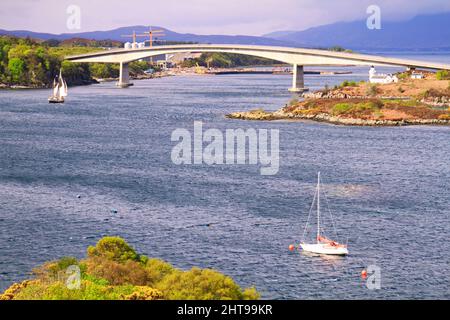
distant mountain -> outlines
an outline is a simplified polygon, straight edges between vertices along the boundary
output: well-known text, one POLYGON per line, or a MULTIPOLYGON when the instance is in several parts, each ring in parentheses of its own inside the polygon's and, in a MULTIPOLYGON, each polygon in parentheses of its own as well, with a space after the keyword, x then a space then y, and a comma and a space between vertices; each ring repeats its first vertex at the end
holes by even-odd
POLYGON ((297 31, 277 31, 267 34, 263 35, 263 37, 270 38, 279 38, 288 36, 292 34, 297 33, 297 31))
MULTIPOLYGON (((45 33, 39 33, 22 30, 10 31, 4 30, 0 30, 0 34, 10 35, 20 37, 30 37, 35 39, 50 40, 48 39, 65 40, 75 38, 79 38, 97 40, 110 40, 126 42, 127 41, 131 41, 131 37, 127 38, 122 37, 122 35, 131 35, 135 30, 138 34, 149 31, 149 27, 143 26, 130 26, 107 31, 100 31, 77 33, 51 34, 45 33)), ((263 45, 286 46, 292 46, 292 43, 280 40, 269 38, 253 36, 248 36, 208 35, 184 34, 174 32, 167 29, 154 26, 153 29, 161 29, 165 31, 166 36, 161 40, 187 42, 206 43, 229 44, 244 44, 263 45)), ((143 41, 149 39, 140 37, 137 41, 143 41)))
POLYGON ((367 28, 365 20, 350 22, 342 22, 311 28, 304 31, 296 32, 289 31, 272 33, 264 36, 273 38, 281 41, 292 42, 298 46, 313 47, 331 47, 337 45, 350 49, 383 50, 389 49, 412 50, 433 50, 450 49, 450 13, 441 13, 443 14, 425 15, 421 15, 407 21, 395 22, 382 21, 382 26, 381 30, 371 30, 367 28))

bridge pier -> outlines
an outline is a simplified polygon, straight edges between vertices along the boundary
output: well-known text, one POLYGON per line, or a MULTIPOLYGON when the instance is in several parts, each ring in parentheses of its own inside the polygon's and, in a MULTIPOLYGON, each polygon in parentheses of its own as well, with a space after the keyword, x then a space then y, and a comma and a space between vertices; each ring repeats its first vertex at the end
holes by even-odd
POLYGON ((120 73, 119 80, 116 85, 121 88, 125 88, 133 85, 134 84, 130 83, 128 63, 125 63, 121 62, 120 65, 120 73))
POLYGON ((305 67, 294 64, 293 69, 293 84, 292 88, 289 89, 290 92, 301 93, 308 91, 310 89, 305 88, 304 81, 304 68, 305 67))

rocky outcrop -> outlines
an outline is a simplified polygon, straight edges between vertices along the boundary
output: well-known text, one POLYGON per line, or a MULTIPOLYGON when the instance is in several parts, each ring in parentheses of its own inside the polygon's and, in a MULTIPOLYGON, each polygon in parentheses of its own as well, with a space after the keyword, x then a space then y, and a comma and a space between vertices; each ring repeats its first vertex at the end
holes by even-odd
POLYGON ((231 119, 250 120, 258 120, 262 121, 267 120, 265 121, 273 120, 282 119, 283 117, 278 118, 277 112, 272 113, 270 112, 266 112, 262 110, 252 110, 254 111, 244 112, 237 112, 226 115, 226 117, 231 119))
POLYGON ((393 120, 371 119, 346 118, 338 116, 334 116, 326 113, 314 114, 296 114, 280 110, 272 113, 238 112, 227 115, 227 118, 245 120, 260 120, 264 121, 277 120, 306 120, 329 123, 338 125, 355 126, 396 126, 419 125, 450 125, 450 120, 442 119, 413 119, 393 120))
POLYGON ((430 97, 424 98, 421 100, 419 101, 421 102, 428 105, 438 107, 443 107, 450 106, 450 97, 446 96, 443 96, 439 97, 430 97))
MULTIPOLYGON (((394 120, 372 119, 342 118, 344 117, 333 116, 325 113, 310 115, 306 114, 300 115, 289 113, 285 113, 283 119, 300 120, 310 120, 314 121, 330 123, 339 125, 356 126, 396 126, 419 125, 450 125, 450 120, 438 119, 416 119, 394 120)), ((281 119, 280 115, 278 115, 278 119, 281 119)))
MULTIPOLYGON (((335 90, 331 91, 327 91, 307 92, 302 94, 302 98, 307 99, 373 99, 373 96, 363 95, 364 96, 358 95, 351 95, 346 93, 339 90, 335 90)), ((380 99, 393 100, 407 100, 411 99, 410 97, 398 96, 376 96, 380 99)))

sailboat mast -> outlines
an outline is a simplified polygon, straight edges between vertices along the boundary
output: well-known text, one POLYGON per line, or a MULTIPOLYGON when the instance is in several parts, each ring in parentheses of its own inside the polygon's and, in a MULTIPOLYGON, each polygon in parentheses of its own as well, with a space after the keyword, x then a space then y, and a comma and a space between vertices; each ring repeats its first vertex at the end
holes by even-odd
POLYGON ((319 243, 320 233, 320 171, 318 174, 318 178, 317 195, 317 243, 319 243))

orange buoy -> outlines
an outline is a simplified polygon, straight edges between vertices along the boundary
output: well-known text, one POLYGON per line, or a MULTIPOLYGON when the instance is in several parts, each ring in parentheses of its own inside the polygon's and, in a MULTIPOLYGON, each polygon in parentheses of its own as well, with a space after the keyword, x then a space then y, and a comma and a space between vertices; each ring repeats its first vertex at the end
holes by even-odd
POLYGON ((364 279, 368 278, 367 277, 367 271, 365 270, 364 269, 361 273, 361 277, 364 279))
POLYGON ((294 245, 290 245, 289 247, 289 251, 293 252, 295 250, 295 246, 294 245))

